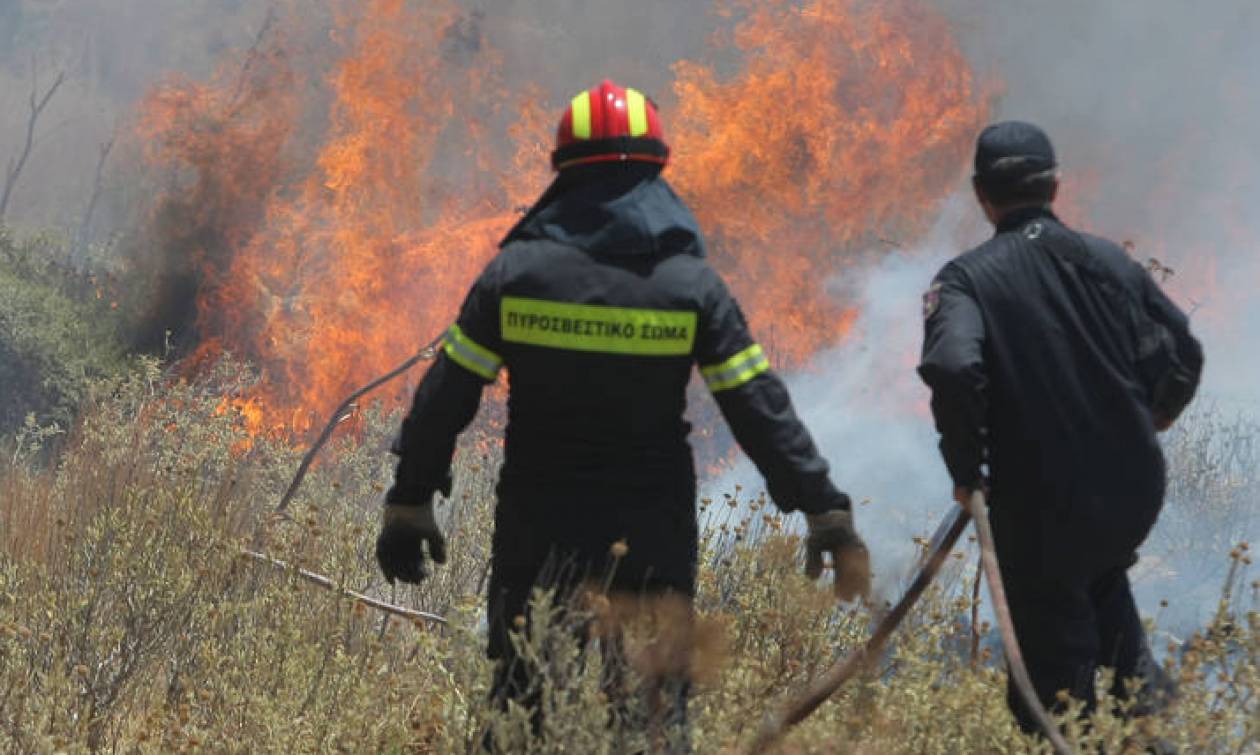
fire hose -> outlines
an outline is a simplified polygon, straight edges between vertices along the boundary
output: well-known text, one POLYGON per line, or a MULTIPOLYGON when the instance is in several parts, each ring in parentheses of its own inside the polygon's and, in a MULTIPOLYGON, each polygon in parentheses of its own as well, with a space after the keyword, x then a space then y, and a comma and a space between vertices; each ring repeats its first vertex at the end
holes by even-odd
POLYGON ((1074 755, 1074 751, 1063 737, 1057 726, 1038 698, 1019 647, 1002 581, 989 519, 985 493, 977 489, 968 500, 968 511, 975 524, 981 550, 981 560, 1002 639, 1010 674, 1021 697, 1054 749, 1056 755, 1074 755))
POLYGON ((1020 695, 1033 714, 1057 755, 1076 755, 1070 747, 1037 697, 1018 645, 1000 574, 983 491, 976 490, 971 496, 966 510, 955 506, 937 528, 917 573, 898 602, 882 618, 868 641, 835 663, 798 695, 776 712, 769 714, 748 750, 749 753, 762 753, 774 746, 789 729, 804 720, 854 676, 867 667, 877 658, 890 637, 934 578, 970 520, 975 519, 981 550, 981 558, 1012 677, 1020 695))
POLYGON ((922 562, 920 569, 901 598, 881 620, 867 643, 850 653, 832 666, 819 677, 804 691, 775 713, 769 714, 749 749, 748 753, 761 753, 773 746, 787 730, 805 719, 881 652, 886 642, 933 579, 966 526, 968 517, 962 509, 955 507, 937 528, 922 562))

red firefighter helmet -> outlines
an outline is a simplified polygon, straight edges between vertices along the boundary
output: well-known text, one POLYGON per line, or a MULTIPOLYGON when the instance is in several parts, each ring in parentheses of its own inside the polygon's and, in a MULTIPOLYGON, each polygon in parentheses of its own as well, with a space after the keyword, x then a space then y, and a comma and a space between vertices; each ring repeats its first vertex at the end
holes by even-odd
POLYGON ((638 90, 620 87, 610 80, 604 80, 601 84, 574 96, 562 117, 557 132, 557 145, 552 154, 553 169, 560 170, 573 166, 604 162, 639 161, 665 165, 669 155, 655 104, 638 90))

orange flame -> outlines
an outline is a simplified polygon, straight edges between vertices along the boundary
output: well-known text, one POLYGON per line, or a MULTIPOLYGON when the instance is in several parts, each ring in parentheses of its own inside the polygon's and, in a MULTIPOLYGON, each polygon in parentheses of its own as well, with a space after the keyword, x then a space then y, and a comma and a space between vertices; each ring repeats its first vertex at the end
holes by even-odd
POLYGON ((853 317, 823 289, 822 280, 842 266, 856 248, 887 237, 902 238, 921 233, 964 168, 963 158, 987 113, 976 97, 972 74, 942 19, 918 2, 865 3, 852 0, 818 0, 806 3, 732 0, 720 10, 745 17, 733 32, 732 43, 746 61, 738 75, 721 80, 710 66, 684 61, 676 65, 679 102, 675 178, 685 196, 693 200, 703 226, 713 230, 718 244, 717 263, 728 276, 755 323, 783 361, 797 364, 847 331, 853 317))
MULTIPOLYGON (((196 177, 192 186, 178 185, 160 206, 194 208, 199 220, 189 256, 204 275, 196 304, 201 358, 227 350, 257 362, 266 378, 247 406, 278 433, 304 433, 346 394, 413 353, 451 321, 467 288, 513 220, 513 209, 531 202, 548 180, 547 154, 555 114, 538 82, 516 82, 477 28, 478 18, 446 0, 418 9, 404 0, 332 1, 339 30, 331 42, 336 61, 325 83, 290 73, 280 39, 266 73, 236 79, 222 75, 216 85, 171 82, 147 98, 141 122, 153 165, 179 167, 196 177)), ((964 168, 964 155, 987 110, 944 21, 917 0, 869 3, 852 0, 728 0, 716 9, 732 28, 714 41, 717 51, 737 52, 742 66, 727 76, 706 62, 686 60, 674 64, 676 105, 663 114, 676 152, 669 176, 696 211, 709 237, 715 263, 742 299, 756 331, 781 363, 795 365, 848 331, 856 312, 829 297, 822 283, 878 237, 919 234, 964 168)), ((561 94, 590 83, 575 80, 556 83, 561 94)))

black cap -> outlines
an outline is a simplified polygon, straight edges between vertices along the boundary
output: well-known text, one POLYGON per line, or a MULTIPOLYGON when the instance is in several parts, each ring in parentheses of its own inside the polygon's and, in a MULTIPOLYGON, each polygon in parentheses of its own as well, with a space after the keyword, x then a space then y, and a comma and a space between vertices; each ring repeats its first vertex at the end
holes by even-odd
POLYGON ((991 125, 984 129, 978 137, 975 158, 975 173, 978 178, 1000 182, 1015 181, 1031 175, 1056 168, 1057 162, 1053 146, 1044 131, 1030 123, 1018 121, 1006 121, 991 125))

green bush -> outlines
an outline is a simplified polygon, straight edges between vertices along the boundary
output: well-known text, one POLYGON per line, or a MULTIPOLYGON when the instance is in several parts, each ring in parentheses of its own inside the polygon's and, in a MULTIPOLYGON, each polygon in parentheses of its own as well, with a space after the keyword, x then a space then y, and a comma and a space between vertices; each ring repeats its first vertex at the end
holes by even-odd
POLYGON ((91 379, 120 374, 127 362, 114 310, 117 305, 107 282, 63 264, 63 246, 52 237, 38 237, 16 241, 0 226, 0 435, 27 424, 28 416, 35 425, 69 427, 91 379))

